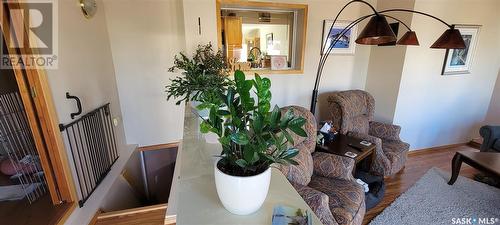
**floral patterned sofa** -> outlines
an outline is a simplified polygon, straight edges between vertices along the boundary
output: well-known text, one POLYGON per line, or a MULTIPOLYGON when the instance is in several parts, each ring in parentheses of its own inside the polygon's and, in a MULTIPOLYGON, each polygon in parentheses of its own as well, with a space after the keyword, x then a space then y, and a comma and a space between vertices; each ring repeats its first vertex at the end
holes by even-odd
POLYGON ((337 225, 335 224, 357 225, 361 224, 365 213, 364 192, 362 186, 356 183, 352 175, 352 171, 354 166, 354 160, 350 158, 319 152, 315 152, 317 126, 314 116, 305 108, 297 106, 289 106, 282 109, 283 115, 288 109, 292 109, 294 114, 304 117, 307 121, 304 128, 309 137, 305 138, 292 134, 294 141, 294 147, 300 150, 295 159, 299 165, 279 166, 280 170, 288 179, 302 197, 325 225, 337 225))
POLYGON ((389 176, 394 174, 401 170, 405 164, 410 145, 402 141, 399 136, 401 128, 400 126, 382 123, 373 121, 375 106, 375 102, 373 97, 368 92, 360 90, 351 90, 347 91, 335 92, 328 96, 328 105, 330 114, 329 119, 333 121, 333 125, 338 129, 340 133, 349 135, 372 142, 376 144, 376 159, 370 171, 379 175, 389 176))

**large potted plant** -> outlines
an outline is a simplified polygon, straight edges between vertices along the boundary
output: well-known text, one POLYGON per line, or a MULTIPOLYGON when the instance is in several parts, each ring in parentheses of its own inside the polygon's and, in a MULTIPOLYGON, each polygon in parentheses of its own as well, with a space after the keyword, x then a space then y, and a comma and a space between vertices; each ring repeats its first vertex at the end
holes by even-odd
POLYGON ((228 78, 227 64, 221 51, 214 51, 211 43, 204 45, 199 45, 190 59, 186 54, 182 53, 174 57, 174 66, 168 68, 169 72, 173 72, 177 70, 182 70, 183 76, 179 76, 171 80, 170 84, 166 86, 167 100, 173 98, 177 99, 176 105, 178 105, 185 101, 199 102, 206 100, 210 100, 213 96, 217 96, 225 91, 227 87, 231 82, 228 78))
MULTIPOLYGON (((201 117, 200 132, 205 133, 212 132, 216 134, 222 147, 221 155, 214 167, 214 171, 216 187, 219 198, 226 209, 232 213, 240 215, 250 214, 258 210, 266 199, 271 177, 271 165, 276 163, 281 164, 297 164, 293 159, 298 153, 297 149, 289 147, 289 143, 293 144, 293 138, 291 133, 306 137, 306 133, 302 128, 306 122, 304 118, 295 116, 291 110, 282 115, 280 108, 276 105, 271 111, 271 81, 267 78, 261 78, 257 73, 254 79, 246 80, 245 75, 242 71, 235 71, 234 76, 234 81, 226 82, 224 87, 208 95, 204 91, 200 91, 198 96, 211 96, 207 97, 197 98, 201 103, 196 108, 209 111, 208 119, 201 117)), ((169 93, 174 89, 167 89, 168 93, 175 97, 176 93, 169 93)), ((187 91, 188 97, 192 94, 187 91)), ((178 86, 182 89, 187 87, 178 86)))

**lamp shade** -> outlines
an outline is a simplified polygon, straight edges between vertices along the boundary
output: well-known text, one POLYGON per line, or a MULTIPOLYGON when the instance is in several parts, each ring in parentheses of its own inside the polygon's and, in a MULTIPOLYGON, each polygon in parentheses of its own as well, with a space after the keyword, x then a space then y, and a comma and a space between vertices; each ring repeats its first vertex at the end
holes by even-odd
POLYGON ((377 45, 396 41, 397 39, 395 35, 384 16, 377 15, 372 17, 367 24, 358 37, 355 42, 359 44, 370 45, 377 45))
POLYGON ((444 49, 462 49, 466 48, 465 42, 464 41, 460 33, 460 31, 454 28, 451 28, 447 30, 432 44, 431 48, 444 49))
POLYGON ((419 42, 415 32, 413 31, 407 31, 399 40, 397 43, 399 45, 413 45, 418 46, 419 44, 419 42))

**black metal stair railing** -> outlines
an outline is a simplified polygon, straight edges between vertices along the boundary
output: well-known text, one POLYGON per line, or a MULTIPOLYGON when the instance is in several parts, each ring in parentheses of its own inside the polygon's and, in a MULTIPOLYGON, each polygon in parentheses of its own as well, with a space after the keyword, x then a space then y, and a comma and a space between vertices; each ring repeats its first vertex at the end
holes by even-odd
POLYGON ((76 120, 66 125, 60 124, 60 128, 61 132, 65 131, 66 135, 67 143, 70 149, 75 168, 80 192, 81 196, 79 202, 81 208, 109 172, 113 165, 119 157, 116 145, 116 140, 114 134, 114 130, 109 105, 108 103, 82 116, 76 120))

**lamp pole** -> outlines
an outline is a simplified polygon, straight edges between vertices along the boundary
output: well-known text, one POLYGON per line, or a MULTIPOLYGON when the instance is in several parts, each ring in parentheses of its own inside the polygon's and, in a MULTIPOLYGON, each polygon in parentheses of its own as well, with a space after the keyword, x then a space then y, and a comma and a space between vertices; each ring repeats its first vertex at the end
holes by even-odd
MULTIPOLYGON (((375 17, 386 17, 391 18, 403 24, 409 31, 413 33, 414 41, 413 45, 418 45, 418 41, 414 32, 410 28, 409 26, 400 20, 392 16, 383 14, 389 12, 405 12, 414 13, 429 17, 443 23, 449 28, 430 48, 444 48, 448 49, 453 48, 465 48, 465 45, 461 36, 454 26, 447 23, 441 19, 432 15, 422 12, 406 9, 393 9, 383 10, 379 12, 369 3, 363 0, 352 0, 342 7, 336 16, 328 32, 320 52, 320 58, 317 69, 315 84, 312 93, 310 110, 314 115, 315 113, 318 95, 318 91, 324 65, 335 45, 345 33, 357 24, 368 18, 375 17), (355 2, 363 3, 371 8, 374 13, 360 17, 352 22, 343 29, 331 43, 325 51, 326 46, 328 42, 327 41, 335 23, 340 15, 346 7, 355 2)), ((374 37, 368 37, 376 40, 380 37, 372 36, 374 37)), ((396 38, 391 29, 392 35, 395 41, 396 38)), ((368 23, 367 27, 372 24, 368 23)), ((379 39, 378 41, 384 41, 379 39)))

